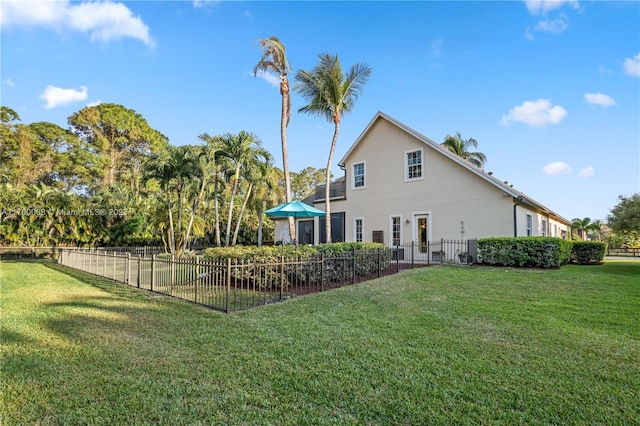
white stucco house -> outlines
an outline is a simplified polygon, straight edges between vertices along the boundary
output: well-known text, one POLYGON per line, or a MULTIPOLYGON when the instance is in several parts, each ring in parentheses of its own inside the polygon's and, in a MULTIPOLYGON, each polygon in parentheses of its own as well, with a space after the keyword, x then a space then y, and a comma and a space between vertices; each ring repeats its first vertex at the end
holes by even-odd
MULTIPOLYGON (((382 112, 378 112, 338 163, 346 174, 331 185, 332 241, 347 241, 381 242, 391 246, 412 243, 419 245, 442 239, 474 239, 488 237, 521 236, 550 236, 567 239, 570 235, 570 221, 503 181, 465 161, 430 139, 382 112)), ((325 218, 297 220, 298 241, 302 244, 317 244, 325 241, 325 218)), ((320 187, 315 194, 304 201, 324 211, 324 187, 320 187)))

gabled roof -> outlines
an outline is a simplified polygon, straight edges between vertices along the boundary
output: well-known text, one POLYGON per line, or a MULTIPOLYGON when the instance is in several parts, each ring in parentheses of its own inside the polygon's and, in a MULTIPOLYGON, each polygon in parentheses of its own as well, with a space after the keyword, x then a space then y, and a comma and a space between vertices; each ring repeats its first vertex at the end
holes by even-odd
POLYGON ((373 126, 375 122, 382 119, 386 121, 414 137, 437 152, 455 162, 476 175, 480 178, 490 183, 514 198, 520 200, 524 203, 567 224, 572 224, 567 219, 561 216, 539 202, 521 192, 505 181, 501 181, 489 173, 473 165, 432 140, 388 115, 379 110, 374 117, 342 158, 338 163, 340 167, 344 168, 347 159, 373 126))

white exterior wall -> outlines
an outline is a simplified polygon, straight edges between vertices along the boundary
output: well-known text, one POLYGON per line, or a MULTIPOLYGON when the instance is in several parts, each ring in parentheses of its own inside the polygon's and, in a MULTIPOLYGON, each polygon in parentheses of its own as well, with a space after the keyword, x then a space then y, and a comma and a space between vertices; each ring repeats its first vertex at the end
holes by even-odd
POLYGON ((441 239, 463 239, 513 235, 513 199, 502 191, 404 131, 384 120, 377 120, 364 138, 350 154, 345 163, 347 200, 331 203, 332 212, 346 211, 345 239, 352 242, 354 233, 354 218, 364 218, 363 241, 372 241, 372 231, 384 230, 384 242, 389 245, 391 239, 390 216, 401 216, 401 234, 402 244, 417 240, 417 215, 428 215, 428 240, 435 241, 441 239), (423 179, 405 182, 406 153, 418 149, 423 151, 423 179), (353 164, 365 163, 365 188, 353 188, 353 164))
MULTIPOLYGON (((532 217, 531 236, 543 236, 542 221, 547 221, 547 236, 569 237, 569 224, 534 201, 519 202, 519 193, 496 179, 477 170, 453 156, 443 152, 435 143, 392 119, 387 119, 376 117, 342 160, 345 171, 346 185, 346 199, 333 201, 331 205, 331 213, 345 212, 345 241, 355 241, 355 218, 363 221, 363 242, 373 241, 373 231, 383 231, 385 244, 392 245, 391 217, 400 217, 401 244, 417 242, 419 233, 418 228, 419 218, 427 218, 428 241, 493 237, 513 237, 515 225, 517 236, 527 236, 527 213, 532 217), (413 180, 407 180, 407 153, 420 150, 422 154, 422 178, 413 180), (364 186, 356 187, 353 171, 356 164, 364 164, 364 186)), ((316 218, 315 234, 316 242, 325 230, 320 228, 316 218)), ((316 207, 324 210, 324 203, 318 203, 316 207)))
POLYGON ((527 215, 531 215, 531 236, 546 236, 562 238, 564 233, 564 239, 568 238, 570 234, 570 227, 567 225, 548 215, 538 212, 532 208, 522 205, 517 207, 516 217, 517 215, 518 231, 517 236, 528 236, 527 221, 527 215), (546 233, 542 232, 544 231, 543 221, 546 221, 546 233))

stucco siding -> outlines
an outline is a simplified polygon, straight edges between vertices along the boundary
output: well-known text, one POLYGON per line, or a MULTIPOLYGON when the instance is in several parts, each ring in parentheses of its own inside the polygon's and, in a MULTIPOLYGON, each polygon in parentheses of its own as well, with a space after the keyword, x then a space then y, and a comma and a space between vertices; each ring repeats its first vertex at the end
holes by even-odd
POLYGON ((471 238, 513 234, 512 199, 494 186, 480 179, 468 170, 414 137, 384 120, 379 120, 374 123, 365 137, 350 154, 345 163, 345 170, 347 182, 347 199, 340 202, 339 210, 347 212, 346 225, 346 237, 351 238, 353 234, 353 217, 364 217, 364 241, 372 241, 372 231, 383 230, 385 235, 385 244, 390 242, 390 216, 401 216, 402 243, 407 243, 415 240, 416 215, 429 215, 429 240, 471 238), (422 153, 422 178, 406 182, 406 153, 420 149, 422 153), (353 164, 365 163, 365 188, 353 189, 353 164))

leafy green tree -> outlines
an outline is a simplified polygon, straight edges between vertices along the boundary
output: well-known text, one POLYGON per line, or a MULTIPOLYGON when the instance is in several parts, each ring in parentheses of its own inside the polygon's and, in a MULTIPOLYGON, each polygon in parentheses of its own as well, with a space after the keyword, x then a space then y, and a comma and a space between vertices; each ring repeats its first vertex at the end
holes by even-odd
POLYGON ((99 157, 96 165, 100 170, 100 180, 98 184, 102 187, 119 182, 137 190, 141 179, 142 167, 152 154, 166 150, 168 146, 168 139, 149 125, 144 117, 135 111, 116 104, 104 103, 96 106, 86 107, 70 116, 68 122, 77 136, 85 142, 88 149, 99 157))
POLYGON ((635 242, 634 245, 640 243, 640 192, 629 197, 623 196, 619 196, 619 203, 612 209, 607 217, 607 223, 613 233, 620 236, 627 236, 630 240, 635 242))
MULTIPOLYGON (((285 186, 285 202, 289 203, 292 199, 291 182, 288 159, 287 136, 286 130, 289 124, 291 112, 291 103, 290 88, 288 78, 288 72, 291 70, 289 61, 286 55, 285 46, 277 37, 273 36, 266 39, 259 39, 260 46, 263 51, 261 59, 255 66, 253 71, 255 77, 259 72, 267 73, 271 72, 280 78, 281 110, 281 124, 280 122, 283 167, 285 186)), ((295 230, 295 224, 293 218, 289 219, 289 229, 291 242, 296 239, 295 230)))
MULTIPOLYGON (((313 167, 307 167, 297 173, 292 173, 292 195, 294 199, 303 199, 314 193, 317 186, 323 183, 325 178, 326 172, 325 168, 318 169, 313 167)), ((331 179, 333 179, 333 175, 331 175, 331 179)))
POLYGON ((326 242, 331 243, 330 180, 330 172, 334 153, 339 133, 342 116, 352 111, 372 71, 371 67, 363 63, 357 63, 351 67, 348 73, 344 72, 338 56, 325 53, 319 55, 319 62, 312 71, 299 70, 295 77, 297 82, 293 88, 309 103, 297 111, 315 116, 325 117, 330 122, 334 124, 334 132, 329 152, 325 178, 325 208, 327 217, 326 224, 326 242))
POLYGON ((481 152, 474 152, 470 151, 470 147, 477 148, 479 143, 474 138, 464 139, 459 131, 454 135, 447 135, 441 145, 453 153, 477 167, 482 169, 487 159, 485 154, 481 152))

